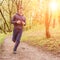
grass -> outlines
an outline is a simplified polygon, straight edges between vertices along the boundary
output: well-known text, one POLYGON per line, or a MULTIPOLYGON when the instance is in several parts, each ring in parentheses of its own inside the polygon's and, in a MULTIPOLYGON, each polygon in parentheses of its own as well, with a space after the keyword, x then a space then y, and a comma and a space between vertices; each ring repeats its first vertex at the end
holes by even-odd
POLYGON ((35 30, 35 28, 30 30, 26 32, 26 31, 23 33, 21 41, 25 42, 31 45, 41 47, 45 49, 46 51, 50 51, 55 54, 59 52, 60 52, 60 30, 58 29, 53 30, 52 28, 52 32, 50 31, 52 37, 48 39, 45 37, 45 32, 44 28, 40 29, 39 27, 37 30, 37 26, 35 30))
POLYGON ((0 33, 0 44, 2 44, 3 43, 5 38, 7 35, 11 35, 11 33, 3 34, 5 33, 0 33))
POLYGON ((2 44, 4 40, 4 39, 6 36, 6 35, 2 33, 1 35, 0 33, 0 44, 2 44))

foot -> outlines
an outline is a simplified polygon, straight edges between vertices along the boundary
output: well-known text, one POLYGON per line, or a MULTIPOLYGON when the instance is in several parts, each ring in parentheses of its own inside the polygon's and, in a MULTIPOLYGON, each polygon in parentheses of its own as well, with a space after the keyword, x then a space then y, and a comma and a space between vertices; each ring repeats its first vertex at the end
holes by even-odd
POLYGON ((13 54, 17 54, 16 51, 13 51, 13 54))
POLYGON ((14 42, 15 44, 15 40, 11 40, 14 42))

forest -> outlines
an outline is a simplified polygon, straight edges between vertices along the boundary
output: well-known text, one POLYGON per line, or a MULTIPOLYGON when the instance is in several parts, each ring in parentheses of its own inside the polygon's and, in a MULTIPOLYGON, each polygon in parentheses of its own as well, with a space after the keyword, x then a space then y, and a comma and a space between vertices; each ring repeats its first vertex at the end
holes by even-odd
POLYGON ((23 11, 26 18, 26 25, 24 29, 27 30, 32 28, 33 29, 32 27, 36 27, 37 30, 37 27, 36 26, 38 25, 45 29, 45 34, 48 39, 51 35, 49 31, 51 27, 51 30, 55 28, 59 28, 60 24, 60 8, 59 7, 60 5, 58 0, 56 4, 56 2, 52 2, 49 0, 43 1, 45 0, 26 0, 28 1, 22 0, 0 0, 0 33, 5 33, 6 35, 7 32, 11 32, 13 29, 13 25, 10 23, 11 21, 12 16, 17 12, 18 6, 22 6, 23 7, 23 11), (58 7, 57 5, 58 3, 58 7), (54 4, 56 5, 53 5, 54 4))
MULTIPOLYGON (((12 58, 18 58, 15 60, 19 60, 21 59, 19 58, 21 58, 23 59, 20 60, 22 60, 25 60, 23 57, 25 58, 27 58, 26 60, 28 60, 32 59, 33 60, 44 60, 46 59, 42 59, 48 57, 47 60, 60 60, 60 59, 51 59, 56 57, 54 56, 57 55, 60 57, 60 0, 0 0, 0 48, 1 46, 0 50, 3 50, 1 51, 0 52, 2 52, 2 57, 9 57, 7 58, 11 57, 11 59, 12 60, 13 60, 12 58), (12 44, 12 39, 11 39, 13 34, 13 30, 14 28, 13 24, 11 24, 12 17, 17 13, 18 9, 19 9, 21 8, 23 9, 23 13, 26 19, 26 26, 23 26, 23 32, 21 40, 21 44, 19 48, 18 53, 16 56, 15 55, 11 55, 11 51, 9 50, 12 50, 13 42, 12 44), (52 57, 52 54, 50 59, 50 57, 50 53, 54 54, 53 55, 52 57), (35 54, 35 51, 37 55, 32 55, 35 54), (47 52, 51 52, 49 53, 47 55, 47 52), (40 58, 41 57, 41 59, 37 59, 40 58), (37 47, 38 49, 35 48, 37 47), (23 56, 21 57, 19 56, 22 55, 20 56, 23 56), (20 50, 21 48, 21 52, 20 50), (36 59, 34 59, 35 57, 36 59), (5 49, 2 49, 3 48, 5 49), (20 54, 20 55, 19 55, 18 54, 20 54), (42 54, 42 57, 41 56, 42 54), (45 56, 46 54, 46 57, 45 56)), ((4 58, 2 59, 3 60, 4 60, 4 58)), ((1 58, 1 55, 0 57, 1 58)))

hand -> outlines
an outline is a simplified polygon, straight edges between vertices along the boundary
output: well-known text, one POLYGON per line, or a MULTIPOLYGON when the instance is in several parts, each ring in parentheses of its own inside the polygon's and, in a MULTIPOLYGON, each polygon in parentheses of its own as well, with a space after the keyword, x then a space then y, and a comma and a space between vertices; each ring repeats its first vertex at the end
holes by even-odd
POLYGON ((22 21, 22 24, 25 25, 25 22, 22 21))
POLYGON ((18 19, 17 24, 21 24, 21 21, 19 20, 18 19))

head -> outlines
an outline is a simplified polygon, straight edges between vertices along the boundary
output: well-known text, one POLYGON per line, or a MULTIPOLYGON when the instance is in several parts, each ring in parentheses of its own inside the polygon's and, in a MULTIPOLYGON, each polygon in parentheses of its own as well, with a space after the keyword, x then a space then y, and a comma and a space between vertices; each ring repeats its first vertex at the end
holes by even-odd
POLYGON ((18 13, 19 15, 23 15, 23 9, 21 7, 19 10, 18 8, 18 13))

